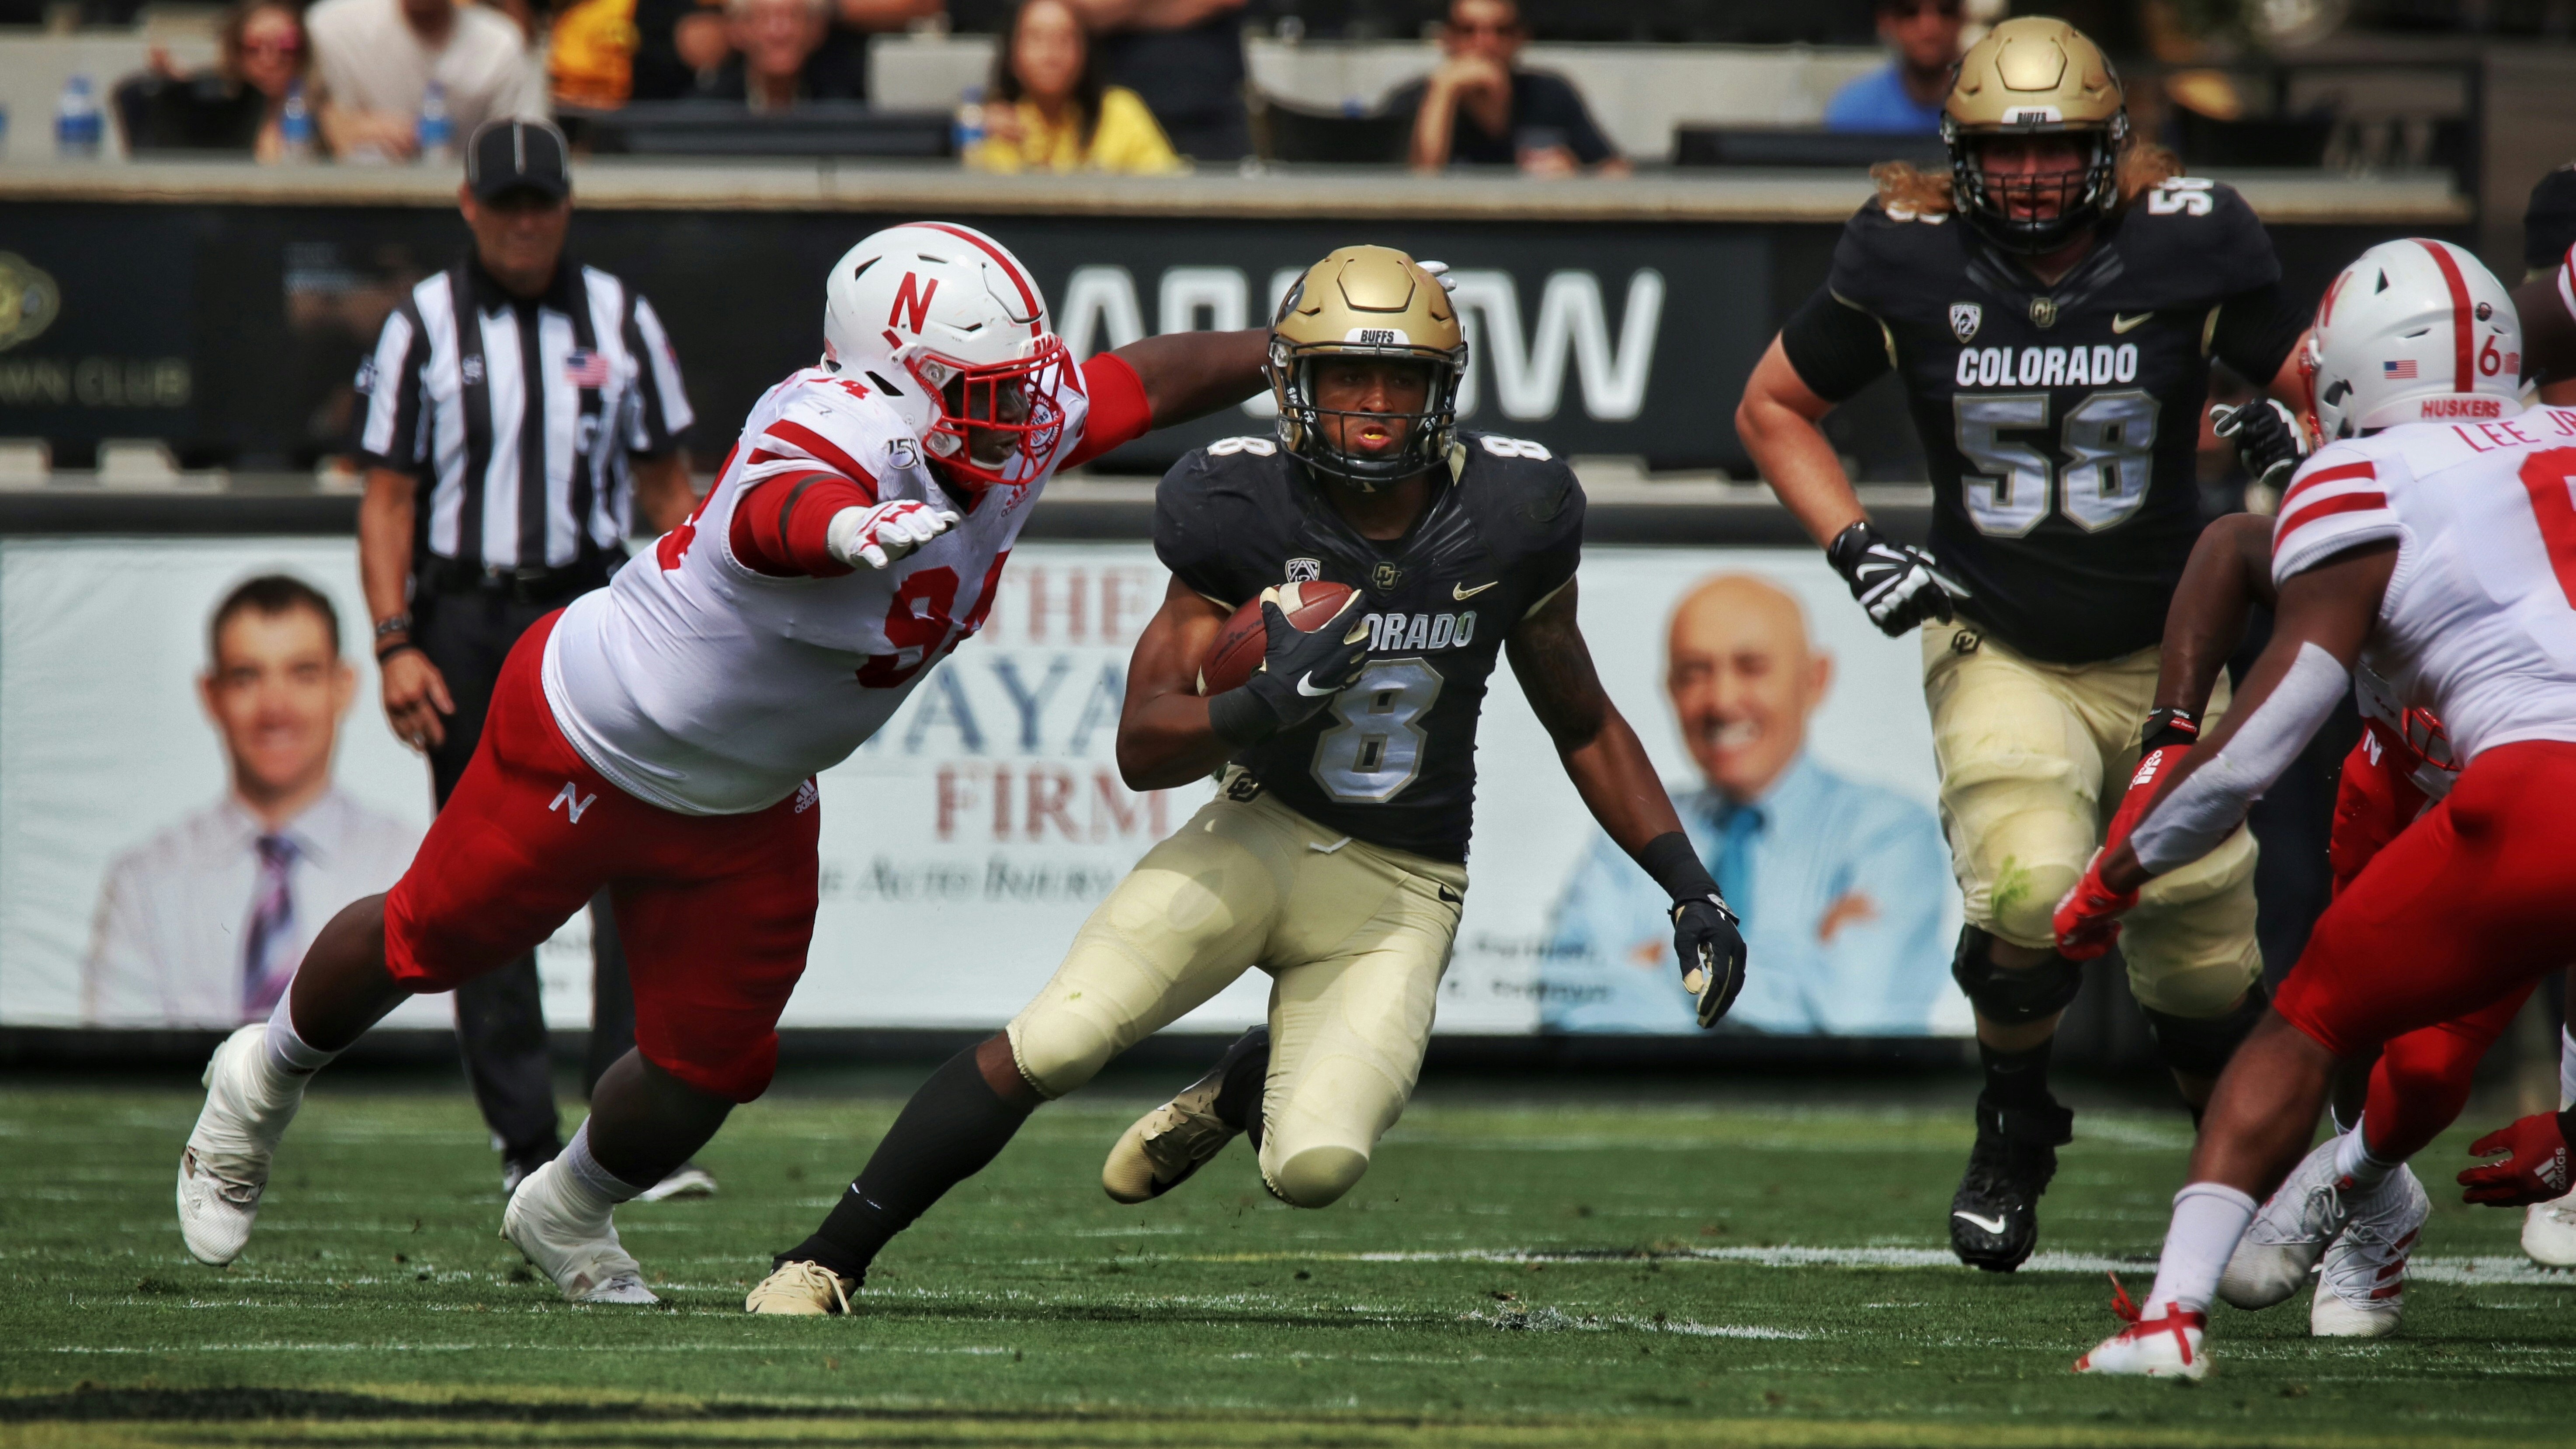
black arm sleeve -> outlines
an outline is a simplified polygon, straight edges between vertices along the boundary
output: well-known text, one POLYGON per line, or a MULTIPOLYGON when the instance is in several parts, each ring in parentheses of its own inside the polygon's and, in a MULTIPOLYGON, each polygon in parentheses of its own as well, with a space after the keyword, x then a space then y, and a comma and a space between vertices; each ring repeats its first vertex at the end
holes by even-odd
POLYGON ((2211 352, 2259 389, 2269 386, 2309 323, 2310 309, 2295 302, 2279 282, 2273 282, 2227 299, 2221 304, 2211 336, 2211 352))
POLYGON ((1802 382, 1819 397, 1834 403, 1845 401, 1892 366, 1882 325, 1869 314, 1836 298, 1829 289, 1819 289, 1783 326, 1780 337, 1784 353, 1802 382))

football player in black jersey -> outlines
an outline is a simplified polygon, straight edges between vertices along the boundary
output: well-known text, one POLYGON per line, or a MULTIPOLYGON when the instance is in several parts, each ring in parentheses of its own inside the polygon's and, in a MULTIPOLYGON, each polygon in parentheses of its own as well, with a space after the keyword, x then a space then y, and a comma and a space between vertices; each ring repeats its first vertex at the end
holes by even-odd
MULTIPOLYGON (((2193 462, 2211 355, 2305 405, 2293 356, 2309 310, 2287 296, 2261 223, 2229 187, 2179 175, 2168 153, 2131 145, 2119 82, 2098 48, 2062 21, 2030 16, 2002 22, 1964 56, 1943 116, 1952 172, 1936 180, 1893 165, 1840 240, 1827 287, 1796 312, 1758 365, 1736 417, 1751 457, 1889 635, 1920 629, 1944 816, 1967 917, 1953 972, 1975 1008, 1985 1075, 1976 1143, 1951 1210, 1951 1240, 1962 1261, 2000 1272, 2019 1266, 2036 1243, 2035 1209, 2072 1122, 2046 1085, 2050 1039, 2081 975, 2052 945, 2051 910, 2083 872, 2142 747, 2190 737, 2203 721, 2151 708, 2165 610, 2199 529, 2193 462), (1929 549, 1880 534, 1867 519, 1816 420, 1891 366, 1899 373, 1925 450, 1936 501, 1929 549)), ((2153 926, 2124 937, 2130 984, 2187 1099, 2197 1104, 2261 1009, 2251 837, 2242 833, 2189 871, 2160 879, 2153 926)), ((2280 417, 2261 403, 2244 420, 2274 426, 2280 417)))
POLYGON ((998 1152, 1031 1110, 1086 1083, 1112 1058, 1258 966, 1274 978, 1268 1021, 1233 1044, 1210 1074, 1126 1131, 1104 1165, 1103 1184, 1119 1202, 1142 1203, 1186 1179, 1239 1133, 1252 1139, 1267 1189, 1295 1207, 1328 1206, 1355 1185, 1415 1084, 1468 883, 1476 730, 1491 670, 1505 656, 1588 809, 1669 893, 1682 978, 1705 1028, 1722 1016, 1743 983, 1744 943, 1639 742, 1600 686, 1575 615, 1583 500, 1572 471, 1537 443, 1456 430, 1455 403, 1468 352, 1441 279, 1400 252, 1362 245, 1333 252, 1292 287, 1273 326, 1269 369, 1282 416, 1277 438, 1231 438, 1185 457, 1159 486, 1154 541, 1174 580, 1132 657, 1116 755, 1131 789, 1170 788, 1217 773, 1219 796, 1147 855, 1089 917, 1053 979, 1002 1032, 945 1064, 914 1097, 816 1234, 781 1257, 746 1303, 752 1312, 839 1313, 886 1241, 998 1152), (1202 697, 1200 666, 1232 612, 1265 597, 1266 661, 1245 685, 1202 697), (1317 579, 1357 589, 1339 616, 1301 633, 1264 591, 1317 579))

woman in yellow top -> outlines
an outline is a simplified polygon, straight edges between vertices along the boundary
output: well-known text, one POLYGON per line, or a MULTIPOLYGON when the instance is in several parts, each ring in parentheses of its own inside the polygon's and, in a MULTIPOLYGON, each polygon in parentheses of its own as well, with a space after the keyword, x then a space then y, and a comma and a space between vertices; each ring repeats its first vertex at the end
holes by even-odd
POLYGON ((1186 167, 1139 96, 1127 88, 1106 85, 1079 16, 1068 0, 1022 0, 1012 19, 983 111, 985 139, 967 149, 965 165, 985 171, 1095 171, 1140 174, 1179 171, 1186 167))

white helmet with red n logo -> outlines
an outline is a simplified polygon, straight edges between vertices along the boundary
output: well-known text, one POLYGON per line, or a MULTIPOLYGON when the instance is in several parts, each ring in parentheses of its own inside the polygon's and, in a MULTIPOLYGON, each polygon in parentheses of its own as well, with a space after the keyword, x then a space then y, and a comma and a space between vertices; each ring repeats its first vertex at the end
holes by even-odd
POLYGON ((1044 299, 1028 270, 1001 244, 975 229, 944 222, 915 222, 882 230, 864 239, 836 263, 827 282, 825 367, 868 388, 901 414, 933 460, 952 481, 969 490, 1021 478, 1054 447, 1063 418, 1053 390, 1066 360, 1063 344, 1052 332, 1044 299))
POLYGON ((2522 337, 2517 312, 2505 287, 2470 253, 2447 242, 2419 238, 2387 242, 2371 248, 2333 280, 2320 305, 2304 356, 2312 403, 2311 425, 2325 442, 2404 423, 2491 420, 2519 412, 2522 337))

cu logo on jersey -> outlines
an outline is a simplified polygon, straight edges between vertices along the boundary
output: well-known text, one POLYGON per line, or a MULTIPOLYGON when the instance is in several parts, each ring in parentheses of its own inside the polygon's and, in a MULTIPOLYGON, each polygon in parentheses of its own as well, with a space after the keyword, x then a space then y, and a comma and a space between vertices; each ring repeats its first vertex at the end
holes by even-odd
POLYGON ((1949 321, 1955 337, 1962 344, 1973 339, 1981 327, 1982 307, 1975 303, 1953 303, 1949 309, 1949 321))
POLYGON ((1320 582, 1322 573, 1320 561, 1309 556, 1287 559, 1285 567, 1285 581, 1290 583, 1320 582))
POLYGON ((1379 562, 1371 571, 1371 587, 1380 594, 1390 592, 1399 586, 1404 576, 1403 570, 1391 562, 1379 562))

